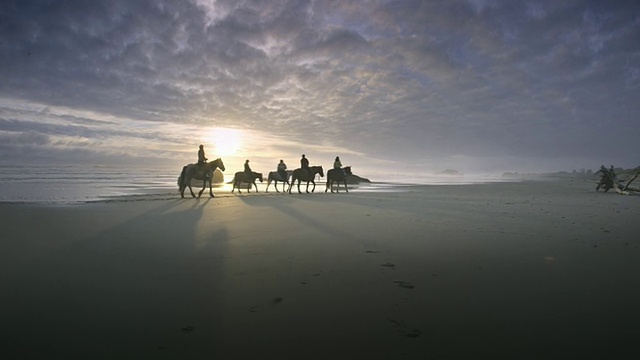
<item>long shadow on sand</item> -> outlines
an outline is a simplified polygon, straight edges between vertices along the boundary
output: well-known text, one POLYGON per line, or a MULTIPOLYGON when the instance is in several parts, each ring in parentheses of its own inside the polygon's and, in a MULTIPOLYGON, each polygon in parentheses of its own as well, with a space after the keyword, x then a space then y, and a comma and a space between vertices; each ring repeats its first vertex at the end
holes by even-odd
MULTIPOLYGON (((216 290, 220 281, 222 259, 227 251, 228 232, 225 228, 209 234, 198 233, 205 210, 210 200, 188 200, 166 201, 123 223, 114 226, 94 236, 57 250, 32 263, 24 275, 19 276, 22 281, 4 289, 7 293, 1 314, 2 352, 20 358, 175 358, 201 353, 212 345, 198 334, 212 333, 201 330, 213 327, 216 308, 216 290)), ((61 229, 52 229, 53 234, 61 229)))
POLYGON ((312 201, 311 197, 302 199, 299 198, 295 199, 289 196, 283 196, 275 195, 273 196, 251 196, 239 197, 246 205, 253 206, 258 206, 270 208, 281 212, 296 221, 304 225, 315 229, 322 233, 338 238, 353 240, 354 238, 351 234, 341 230, 330 224, 324 223, 313 217, 313 213, 304 213, 292 206, 295 201, 312 201))

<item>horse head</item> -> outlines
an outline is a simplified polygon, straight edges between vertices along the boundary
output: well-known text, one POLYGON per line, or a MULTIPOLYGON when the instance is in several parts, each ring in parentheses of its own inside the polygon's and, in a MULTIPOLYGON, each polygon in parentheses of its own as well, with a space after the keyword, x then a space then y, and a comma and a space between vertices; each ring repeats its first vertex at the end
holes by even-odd
POLYGON ((217 159, 212 162, 222 171, 225 171, 225 167, 221 158, 217 158, 217 159))
POLYGON ((323 168, 322 166, 317 166, 319 175, 322 177, 324 177, 324 173, 323 168))
POLYGON ((347 166, 343 168, 345 172, 345 174, 349 175, 353 175, 351 170, 351 166, 347 166))
POLYGON ((260 179, 261 182, 265 181, 264 180, 263 174, 261 173, 254 172, 254 176, 259 179, 260 179))

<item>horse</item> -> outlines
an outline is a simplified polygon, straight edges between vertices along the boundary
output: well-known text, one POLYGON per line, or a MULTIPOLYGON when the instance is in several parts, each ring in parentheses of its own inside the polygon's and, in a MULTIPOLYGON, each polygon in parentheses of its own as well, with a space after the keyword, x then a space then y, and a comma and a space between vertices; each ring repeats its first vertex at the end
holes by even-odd
POLYGON ((252 172, 252 176, 248 176, 244 171, 240 171, 235 173, 233 181, 233 185, 232 194, 237 187, 240 194, 241 192, 240 187, 241 183, 247 183, 247 191, 250 192, 251 185, 255 186, 257 193, 258 191, 257 184, 255 183, 256 179, 260 179, 261 182, 263 182, 263 177, 262 173, 252 172))
POLYGON ((225 171, 225 167, 221 158, 217 158, 216 160, 201 165, 197 164, 189 164, 183 167, 182 171, 178 179, 179 192, 184 199, 184 191, 186 187, 188 187, 193 198, 196 198, 191 186, 191 180, 194 179, 203 181, 203 186, 201 190, 198 194, 198 198, 200 197, 205 189, 207 182, 209 183, 210 197, 214 197, 212 190, 212 184, 213 174, 216 168, 218 168, 222 171, 225 171))
POLYGON ((317 173, 322 177, 324 177, 324 172, 322 166, 312 166, 305 169, 298 168, 294 170, 292 174, 292 180, 289 186, 288 191, 290 195, 293 184, 298 180, 297 188, 299 193, 301 193, 300 188, 300 181, 306 181, 307 185, 306 189, 306 193, 309 193, 308 186, 309 188, 309 182, 313 182, 313 188, 311 192, 314 192, 316 184, 314 180, 317 173))
POLYGON ((276 183, 275 184, 274 186, 277 192, 279 192, 278 188, 277 190, 277 185, 278 181, 282 182, 283 184, 283 192, 286 191, 285 186, 285 184, 289 184, 289 179, 291 176, 292 172, 290 171, 286 171, 286 178, 282 180, 282 176, 276 171, 271 171, 273 172, 269 172, 268 179, 268 183, 266 188, 266 192, 268 192, 269 185, 270 185, 272 181, 276 183))
POLYGON ((347 166, 342 169, 331 169, 327 171, 327 179, 325 193, 329 190, 333 193, 334 192, 333 187, 334 181, 337 185, 336 192, 339 192, 339 187, 341 182, 343 181, 346 192, 348 192, 347 183, 347 176, 352 175, 351 166, 347 166))

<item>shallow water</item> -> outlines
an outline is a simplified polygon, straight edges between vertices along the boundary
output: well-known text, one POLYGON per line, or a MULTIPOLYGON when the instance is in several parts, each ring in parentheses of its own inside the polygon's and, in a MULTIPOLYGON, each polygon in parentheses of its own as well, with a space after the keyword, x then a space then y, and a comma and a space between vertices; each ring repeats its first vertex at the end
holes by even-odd
POLYGON ((69 166, 57 167, 35 166, 1 166, 0 171, 0 201, 7 202, 28 202, 51 203, 79 202, 97 200, 115 196, 130 195, 170 191, 177 188, 176 181, 179 174, 176 170, 172 170, 157 168, 121 168, 98 166, 69 166))
MULTIPOLYGON (((0 202, 52 203, 57 204, 110 200, 121 196, 155 195, 177 196, 177 179, 179 175, 179 169, 164 167, 144 167, 82 166, 0 166, 0 202)), ((406 177, 394 182, 392 178, 349 186, 350 191, 369 192, 405 191, 412 185, 461 185, 474 183, 499 181, 499 179, 462 177, 452 178, 425 176, 412 178, 410 182, 406 177)), ((231 192, 232 186, 226 183, 228 179, 214 187, 214 192, 223 194, 231 192)), ((325 192, 325 178, 317 178, 316 192, 325 192)), ((265 192, 267 184, 257 182, 259 192, 265 192)), ((199 191, 199 184, 194 183, 194 193, 199 191)), ((275 193, 274 185, 270 184, 269 191, 275 193)), ((278 189, 282 192, 282 183, 278 183, 278 189)), ((305 184, 300 186, 304 192, 305 184)), ((246 187, 241 190, 245 193, 246 187)))

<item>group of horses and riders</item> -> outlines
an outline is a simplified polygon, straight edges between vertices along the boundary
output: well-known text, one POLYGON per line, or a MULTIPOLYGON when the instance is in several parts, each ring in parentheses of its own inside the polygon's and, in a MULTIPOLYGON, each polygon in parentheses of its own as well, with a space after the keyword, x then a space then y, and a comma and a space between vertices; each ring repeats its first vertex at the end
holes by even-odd
MULTIPOLYGON (((281 192, 277 189, 277 182, 282 182, 283 193, 287 191, 284 185, 289 185, 288 192, 291 193, 292 186, 297 182, 298 193, 301 193, 300 182, 306 182, 306 193, 309 193, 309 183, 314 184, 310 192, 314 192, 316 184, 315 179, 316 175, 324 176, 323 166, 309 166, 309 161, 303 153, 299 163, 301 167, 289 172, 282 158, 277 166, 277 171, 269 172, 266 193, 272 181, 277 192, 281 192)), ((212 186, 214 171, 218 169, 225 171, 224 163, 220 157, 209 163, 205 155, 204 146, 200 144, 198 152, 198 163, 184 166, 178 180, 179 191, 183 199, 185 189, 189 188, 192 197, 196 197, 191 187, 191 179, 202 180, 202 188, 198 194, 198 199, 209 184, 210 197, 214 197, 212 186)), ((334 184, 336 184, 336 191, 339 192, 340 183, 344 184, 347 193, 347 177, 352 175, 350 165, 343 168, 339 156, 336 156, 333 166, 327 173, 327 179, 325 192, 329 191, 334 192, 334 184)), ((253 185, 257 188, 256 180, 264 181, 262 173, 252 171, 248 158, 244 164, 244 170, 235 173, 232 182, 233 186, 232 193, 237 189, 241 194, 240 185, 246 183, 248 193, 253 185)))

